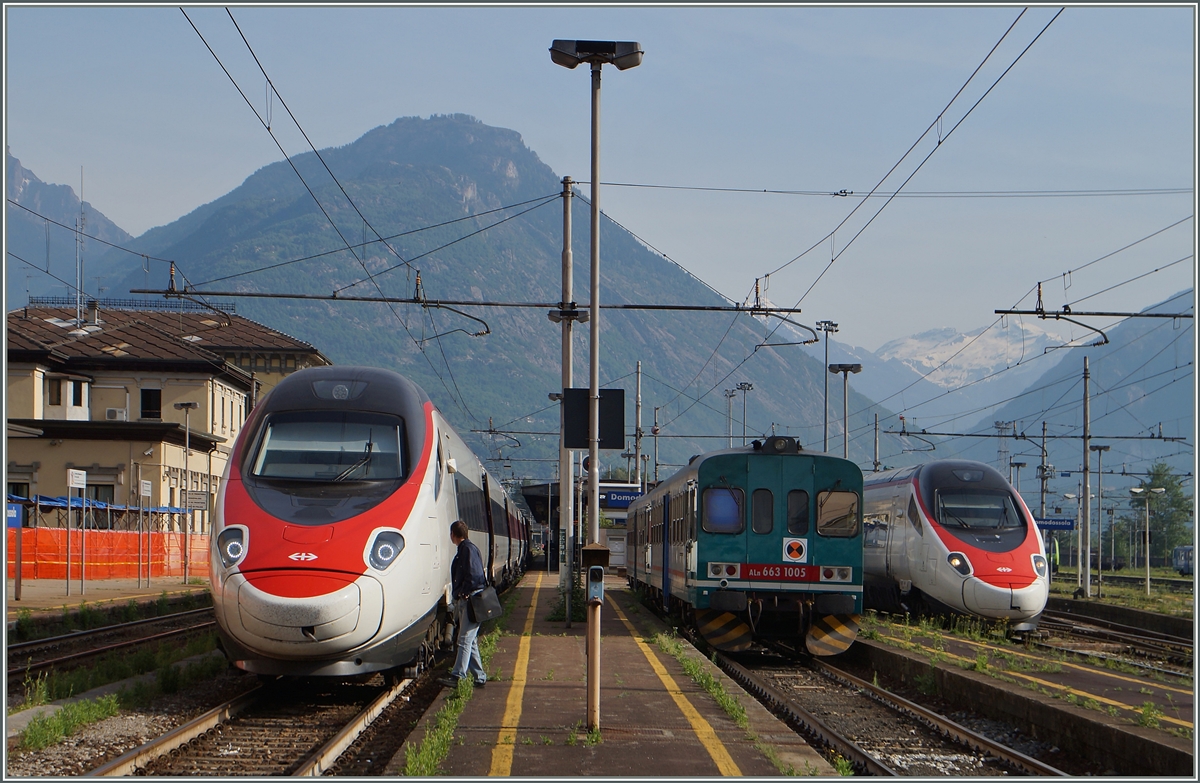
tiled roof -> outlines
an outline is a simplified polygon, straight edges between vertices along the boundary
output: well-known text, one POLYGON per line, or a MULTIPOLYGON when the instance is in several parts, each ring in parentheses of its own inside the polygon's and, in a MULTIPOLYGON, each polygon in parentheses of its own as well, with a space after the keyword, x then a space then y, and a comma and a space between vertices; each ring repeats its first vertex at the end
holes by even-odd
POLYGON ((49 351, 74 359, 126 359, 223 362, 223 353, 229 351, 280 351, 320 354, 313 346, 241 316, 200 311, 173 312, 162 310, 100 310, 100 324, 86 323, 79 329, 74 322, 75 312, 73 308, 40 306, 19 309, 7 313, 8 351, 49 351))

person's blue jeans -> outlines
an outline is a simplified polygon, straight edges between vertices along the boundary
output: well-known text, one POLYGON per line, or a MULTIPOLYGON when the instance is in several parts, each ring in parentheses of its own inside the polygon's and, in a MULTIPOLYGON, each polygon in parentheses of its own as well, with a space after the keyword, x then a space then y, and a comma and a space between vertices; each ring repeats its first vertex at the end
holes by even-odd
POLYGON ((455 680, 470 675, 476 684, 485 682, 487 677, 483 667, 478 644, 478 634, 481 624, 470 619, 467 600, 457 600, 455 604, 458 626, 456 658, 449 676, 455 680))

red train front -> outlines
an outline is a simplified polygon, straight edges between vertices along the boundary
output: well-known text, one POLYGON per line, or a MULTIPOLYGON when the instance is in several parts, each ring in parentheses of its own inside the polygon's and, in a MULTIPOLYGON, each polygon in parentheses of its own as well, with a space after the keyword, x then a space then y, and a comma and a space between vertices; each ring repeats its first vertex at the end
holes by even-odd
POLYGON ((445 620, 452 549, 447 528, 456 511, 453 491, 445 491, 455 466, 449 451, 452 432, 421 388, 399 375, 382 369, 338 366, 305 369, 286 378, 257 405, 233 448, 214 514, 210 574, 217 621, 224 651, 239 668, 266 675, 320 675, 344 677, 424 663, 438 644, 445 620))
POLYGON ((950 611, 1012 621, 1014 631, 1032 630, 1048 599, 1049 573, 1041 539, 1029 509, 1001 473, 984 463, 961 460, 939 460, 915 467, 865 475, 864 485, 864 594, 867 607, 893 612, 950 611))

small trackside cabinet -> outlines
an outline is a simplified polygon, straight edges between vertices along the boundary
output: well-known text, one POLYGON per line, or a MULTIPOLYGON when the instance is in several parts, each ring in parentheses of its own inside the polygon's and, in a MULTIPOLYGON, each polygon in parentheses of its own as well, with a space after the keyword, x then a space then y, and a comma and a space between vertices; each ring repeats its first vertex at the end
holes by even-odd
POLYGON ((591 566, 588 570, 587 593, 587 597, 589 604, 602 604, 604 596, 604 582, 605 570, 603 566, 591 566))

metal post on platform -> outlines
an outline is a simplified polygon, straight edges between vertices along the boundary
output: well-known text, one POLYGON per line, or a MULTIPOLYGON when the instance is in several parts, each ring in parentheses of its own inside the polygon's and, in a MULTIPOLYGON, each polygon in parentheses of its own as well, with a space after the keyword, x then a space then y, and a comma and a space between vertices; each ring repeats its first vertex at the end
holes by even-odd
POLYGON ((194 401, 175 402, 174 406, 177 410, 182 409, 185 413, 185 479, 184 506, 186 510, 186 523, 181 525, 183 536, 183 583, 185 586, 188 582, 190 532, 192 524, 191 495, 192 490, 190 476, 190 410, 198 408, 198 403, 194 401))

